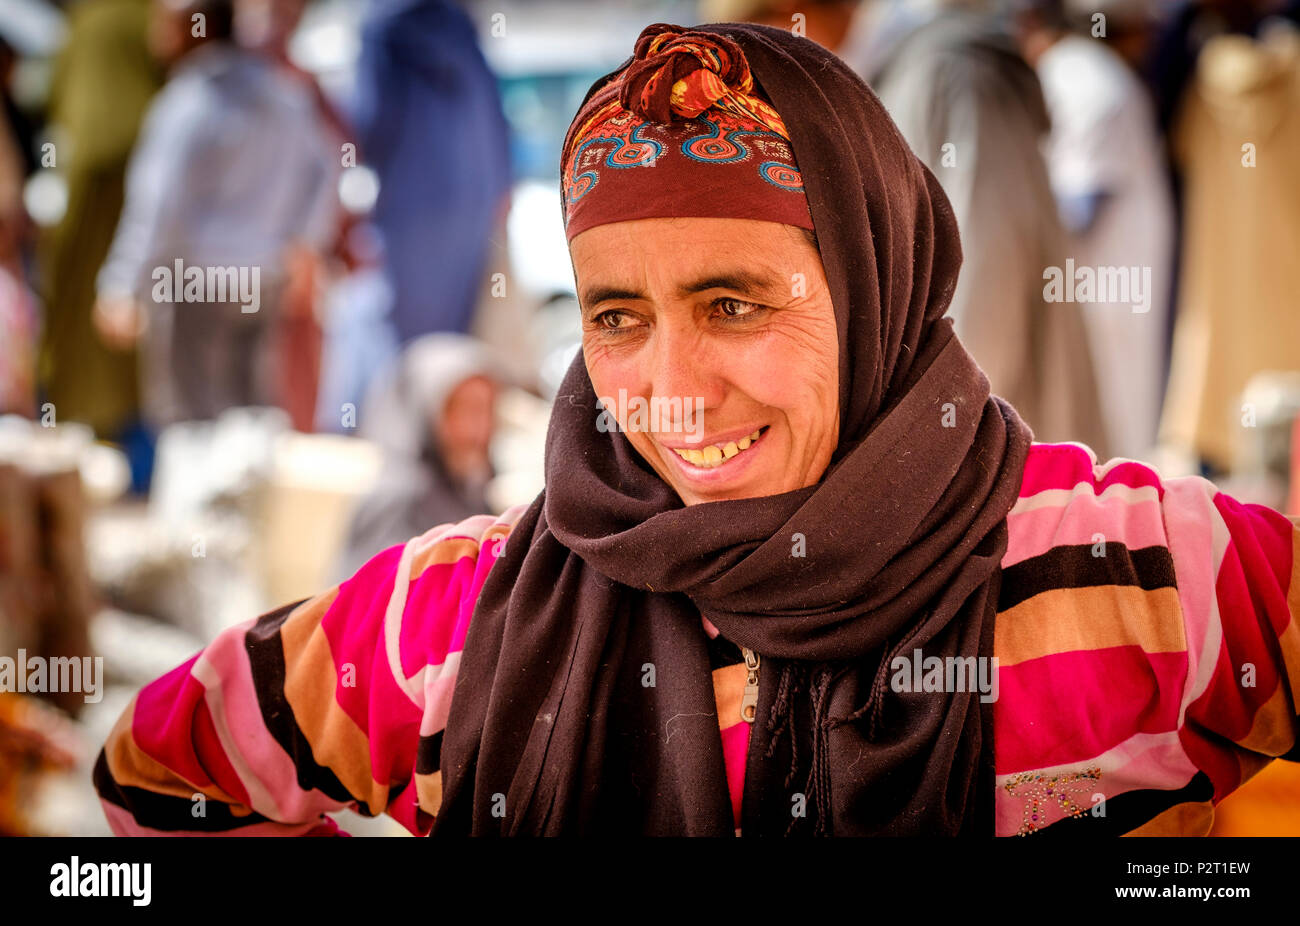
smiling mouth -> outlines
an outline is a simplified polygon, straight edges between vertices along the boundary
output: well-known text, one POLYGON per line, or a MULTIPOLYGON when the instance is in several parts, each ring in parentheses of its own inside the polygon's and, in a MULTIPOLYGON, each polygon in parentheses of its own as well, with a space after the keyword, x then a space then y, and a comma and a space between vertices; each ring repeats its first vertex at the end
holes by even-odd
POLYGON ((688 449, 670 448, 685 461, 701 469, 712 469, 750 450, 767 430, 769 426, 764 426, 751 434, 734 441, 697 448, 688 449))

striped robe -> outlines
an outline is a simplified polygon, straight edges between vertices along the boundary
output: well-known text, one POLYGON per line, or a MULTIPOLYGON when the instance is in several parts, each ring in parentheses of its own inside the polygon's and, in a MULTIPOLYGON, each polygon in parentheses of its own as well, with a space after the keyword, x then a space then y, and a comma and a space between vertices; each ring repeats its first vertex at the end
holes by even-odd
MULTIPOLYGON (((996 834, 1163 834, 1204 835, 1212 825, 1215 805, 1277 756, 1300 761, 1300 628, 1300 529, 1271 508, 1237 502, 1200 477, 1165 479, 1145 464, 1120 458, 1101 465, 1084 444, 1033 444, 1018 501, 1010 512, 996 627, 999 691, 994 707, 996 834)), ((138 692, 98 756, 94 780, 108 820, 118 834, 303 835, 338 833, 328 813, 349 807, 371 816, 386 812, 414 834, 427 834, 441 801, 440 748, 465 637, 478 592, 523 506, 497 517, 481 516, 438 528, 378 554, 349 579, 315 597, 230 628, 192 659, 138 692)), ((729 788, 738 825, 749 728, 738 712, 746 674, 737 648, 706 623, 729 788)))

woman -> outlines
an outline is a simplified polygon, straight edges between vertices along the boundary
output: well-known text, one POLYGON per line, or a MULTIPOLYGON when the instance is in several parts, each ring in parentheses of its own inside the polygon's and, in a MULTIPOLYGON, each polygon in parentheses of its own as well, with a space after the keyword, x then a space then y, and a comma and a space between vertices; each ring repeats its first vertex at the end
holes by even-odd
POLYGON ((106 743, 95 781, 117 832, 325 833, 330 810, 387 811, 415 833, 970 834, 1049 832, 1204 832, 1215 802, 1296 740, 1298 533, 1277 512, 1232 501, 1199 478, 1167 480, 1135 461, 1099 465, 1085 446, 1031 444, 1031 431, 989 387, 943 318, 961 259, 951 210, 933 176, 918 163, 870 91, 822 47, 771 28, 731 25, 647 28, 630 63, 594 87, 570 130, 562 161, 565 214, 582 307, 585 344, 556 400, 547 439, 547 488, 529 507, 441 526, 377 556, 341 586, 228 631, 193 660, 143 690, 106 743), (209 796, 202 821, 191 814, 193 792, 209 796))
POLYGON ((341 563, 341 579, 351 576, 377 551, 422 533, 431 525, 460 521, 488 508, 484 492, 492 475, 489 447, 494 427, 494 405, 502 375, 482 344, 466 335, 434 334, 415 339, 369 391, 361 418, 360 435, 378 444, 385 458, 376 488, 359 503, 351 523, 341 563))

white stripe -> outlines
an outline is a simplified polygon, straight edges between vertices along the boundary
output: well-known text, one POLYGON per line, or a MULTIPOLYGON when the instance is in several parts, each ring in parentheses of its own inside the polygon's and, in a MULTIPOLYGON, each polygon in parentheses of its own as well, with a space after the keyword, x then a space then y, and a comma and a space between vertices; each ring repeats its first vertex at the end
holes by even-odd
POLYGON ((1024 513, 1048 507, 1064 507, 1077 497, 1095 498, 1099 500, 1113 500, 1132 505, 1145 502, 1158 501, 1160 496, 1156 486, 1131 487, 1120 483, 1107 486, 1101 493, 1096 493, 1093 484, 1087 481, 1080 481, 1071 489, 1047 489, 1018 500, 1008 514, 1012 515, 1024 513))
POLYGON ((394 577, 394 588, 387 605, 384 621, 385 648, 391 676, 417 708, 423 709, 423 685, 420 679, 424 669, 419 670, 412 679, 406 677, 401 665, 400 640, 402 621, 410 583, 410 572, 416 543, 413 539, 405 545, 394 577))
POLYGON ((198 657, 191 670, 191 675, 203 685, 205 690, 204 697, 212 722, 226 758, 234 769, 249 795, 250 805, 253 810, 272 820, 295 823, 300 821, 286 821, 278 803, 250 765, 245 761, 229 728, 222 689, 224 682, 217 668, 206 660, 206 651, 198 657))

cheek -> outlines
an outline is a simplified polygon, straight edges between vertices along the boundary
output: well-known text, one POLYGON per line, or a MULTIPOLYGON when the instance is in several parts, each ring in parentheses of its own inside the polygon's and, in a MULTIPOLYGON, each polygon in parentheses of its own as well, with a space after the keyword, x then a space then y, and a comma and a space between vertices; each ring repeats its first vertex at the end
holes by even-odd
POLYGON ((583 347, 584 362, 596 396, 616 397, 620 388, 626 389, 633 394, 637 388, 637 367, 634 354, 626 350, 612 350, 609 345, 597 340, 593 337, 584 338, 583 347))
POLYGON ((808 319, 797 319, 778 325, 774 325, 739 358, 741 362, 727 365, 734 383, 741 385, 752 398, 765 405, 782 409, 801 419, 813 419, 832 413, 837 394, 838 372, 838 346, 833 325, 827 326, 808 319))

